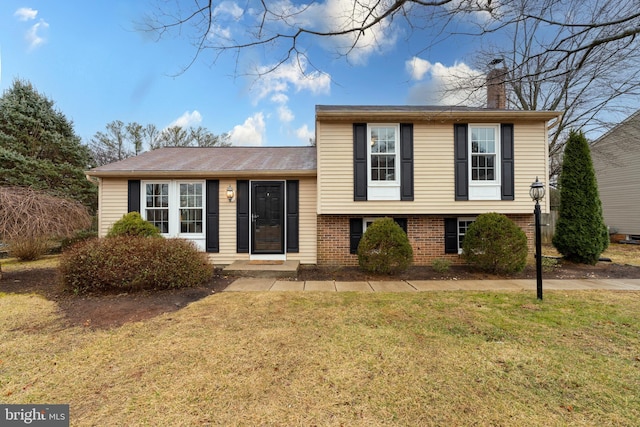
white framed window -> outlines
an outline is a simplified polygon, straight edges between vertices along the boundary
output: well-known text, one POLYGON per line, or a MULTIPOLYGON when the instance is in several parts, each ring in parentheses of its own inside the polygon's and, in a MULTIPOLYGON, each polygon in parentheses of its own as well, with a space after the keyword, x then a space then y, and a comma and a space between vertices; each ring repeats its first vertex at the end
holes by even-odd
POLYGON ((204 238, 204 181, 172 181, 146 181, 142 183, 144 187, 142 194, 143 218, 155 225, 165 237, 204 238))
POLYGON ((471 124, 469 127, 469 178, 469 196, 470 200, 500 200, 501 196, 500 191, 500 177, 501 171, 500 166, 500 126, 496 124, 471 124))
POLYGON ((467 231, 469 227, 476 219, 475 217, 462 217, 457 219, 457 226, 458 248, 458 253, 461 254, 462 252, 462 244, 467 231))
POLYGON ((143 203, 144 209, 144 213, 143 217, 148 221, 155 225, 159 230, 161 234, 169 234, 169 182, 158 182, 156 183, 145 183, 145 199, 143 203))
POLYGON ((180 230, 180 234, 201 234, 203 231, 203 184, 199 182, 194 183, 179 183, 179 198, 180 208, 179 212, 180 230))
POLYGON ((400 196, 400 138, 399 124, 368 124, 368 131, 368 175, 369 199, 374 200, 399 200, 400 196))

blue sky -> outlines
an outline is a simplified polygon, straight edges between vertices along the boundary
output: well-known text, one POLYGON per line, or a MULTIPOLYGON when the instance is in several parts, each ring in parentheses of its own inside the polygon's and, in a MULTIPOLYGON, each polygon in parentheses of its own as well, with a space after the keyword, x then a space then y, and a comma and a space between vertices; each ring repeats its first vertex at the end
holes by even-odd
MULTIPOLYGON (((0 8, 0 91, 4 92, 16 78, 30 81, 37 89, 55 102, 57 108, 73 121, 77 134, 86 142, 98 131, 104 131, 106 124, 114 120, 152 124, 162 128, 172 125, 203 126, 216 134, 230 132, 233 145, 307 145, 314 132, 315 104, 453 104, 457 99, 441 99, 438 93, 456 71, 468 69, 471 73, 480 74, 467 65, 474 48, 469 38, 462 42, 453 39, 420 52, 421 45, 412 45, 419 37, 407 41, 407 29, 396 23, 366 37, 376 37, 379 43, 373 49, 366 46, 344 58, 335 54, 337 40, 319 42, 309 48, 310 58, 323 73, 315 71, 308 64, 305 78, 290 63, 260 79, 244 76, 252 70, 273 65, 269 52, 248 52, 237 61, 231 53, 223 54, 213 65, 211 53, 205 53, 184 73, 178 74, 191 60, 194 51, 187 39, 167 38, 157 42, 151 35, 135 29, 157 1, 102 0, 26 1, 2 0, 0 8)), ((218 34, 239 30, 252 17, 239 17, 237 5, 231 1, 223 1, 219 13, 229 18, 218 34)), ((346 4, 349 0, 325 0, 306 16, 318 28, 328 25, 326 16, 334 7, 346 4)))

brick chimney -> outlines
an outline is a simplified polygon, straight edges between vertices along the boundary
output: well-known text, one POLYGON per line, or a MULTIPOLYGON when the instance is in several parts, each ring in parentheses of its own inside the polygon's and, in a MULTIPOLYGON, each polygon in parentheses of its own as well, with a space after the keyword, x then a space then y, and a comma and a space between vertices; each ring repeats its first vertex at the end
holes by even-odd
POLYGON ((507 73, 506 68, 494 68, 487 74, 487 108, 492 109, 506 109, 506 96, 505 77, 507 73))

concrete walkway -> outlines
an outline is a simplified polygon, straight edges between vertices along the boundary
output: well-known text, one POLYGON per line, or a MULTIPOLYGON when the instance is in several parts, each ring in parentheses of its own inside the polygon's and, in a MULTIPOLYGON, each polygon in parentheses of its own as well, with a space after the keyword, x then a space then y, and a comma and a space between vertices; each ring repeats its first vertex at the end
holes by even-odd
MULTIPOLYGON (((527 290, 536 291, 536 279, 518 280, 413 280, 363 281, 350 282, 340 281, 297 281, 279 280, 275 278, 238 278, 226 288, 224 292, 277 291, 291 291, 346 292, 350 291, 361 292, 410 292, 433 291, 456 291, 460 290, 479 291, 512 291, 527 290)), ((640 279, 574 279, 560 280, 551 279, 543 281, 543 290, 605 290, 628 291, 640 291, 640 279)))

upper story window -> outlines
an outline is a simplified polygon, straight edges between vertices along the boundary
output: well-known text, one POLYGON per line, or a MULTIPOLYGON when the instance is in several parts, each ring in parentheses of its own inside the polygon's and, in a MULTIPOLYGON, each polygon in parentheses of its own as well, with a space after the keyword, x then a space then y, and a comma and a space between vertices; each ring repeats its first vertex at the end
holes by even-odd
POLYGON ((394 125, 369 125, 370 154, 370 180, 372 184, 386 182, 397 183, 398 147, 399 147, 398 140, 398 126, 394 125))
POLYGON ((192 235, 199 235, 204 233, 203 221, 204 211, 203 182, 186 182, 168 181, 166 182, 148 182, 144 183, 143 215, 145 219, 155 225, 162 234, 169 236, 192 235))
POLYGON ((498 164, 497 159, 497 139, 498 129, 494 126, 471 126, 470 130, 471 140, 471 181, 496 181, 498 173, 497 168, 498 164))
POLYGON ((469 161, 469 200, 500 200, 501 196, 500 191, 500 154, 499 150, 500 144, 500 125, 472 125, 469 125, 469 139, 468 143, 469 161))

